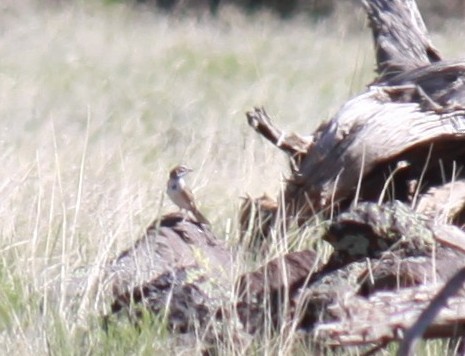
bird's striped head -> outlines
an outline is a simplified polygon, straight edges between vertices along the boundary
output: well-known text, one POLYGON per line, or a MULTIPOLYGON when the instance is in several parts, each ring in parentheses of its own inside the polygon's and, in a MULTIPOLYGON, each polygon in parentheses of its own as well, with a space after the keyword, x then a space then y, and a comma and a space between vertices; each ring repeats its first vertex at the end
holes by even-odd
POLYGON ((170 171, 170 178, 173 179, 177 179, 181 178, 193 170, 183 165, 179 165, 175 167, 170 171))

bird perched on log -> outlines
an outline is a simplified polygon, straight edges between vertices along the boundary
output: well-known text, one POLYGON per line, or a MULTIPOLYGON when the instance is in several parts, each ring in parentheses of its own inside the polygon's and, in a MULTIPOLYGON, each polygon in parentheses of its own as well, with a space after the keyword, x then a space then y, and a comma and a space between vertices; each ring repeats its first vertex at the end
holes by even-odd
POLYGON ((210 223, 206 217, 197 209, 194 198, 193 194, 184 181, 183 177, 193 170, 183 165, 178 165, 171 170, 169 175, 169 179, 167 185, 167 194, 174 204, 178 206, 181 210, 185 210, 192 213, 198 222, 202 224, 206 224, 210 225, 210 223))

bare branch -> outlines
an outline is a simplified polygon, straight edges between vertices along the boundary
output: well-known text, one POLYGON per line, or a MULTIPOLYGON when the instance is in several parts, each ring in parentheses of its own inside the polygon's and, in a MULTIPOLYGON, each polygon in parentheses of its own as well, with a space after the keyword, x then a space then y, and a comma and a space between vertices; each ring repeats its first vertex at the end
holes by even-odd
POLYGON ((254 111, 250 111, 246 113, 247 118, 249 125, 255 129, 260 134, 289 155, 294 158, 301 156, 307 153, 313 141, 313 136, 305 137, 292 133, 285 133, 274 125, 272 123, 270 118, 264 108, 255 108, 254 111))

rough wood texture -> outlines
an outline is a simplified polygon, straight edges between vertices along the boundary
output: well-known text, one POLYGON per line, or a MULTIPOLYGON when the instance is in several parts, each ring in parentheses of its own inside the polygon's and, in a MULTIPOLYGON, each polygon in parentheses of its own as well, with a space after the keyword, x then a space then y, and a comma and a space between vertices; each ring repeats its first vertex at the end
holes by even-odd
MULTIPOLYGON (((256 271, 242 276, 238 282, 239 302, 236 308, 240 320, 249 332, 257 332, 265 326, 266 315, 270 318, 273 326, 277 328, 293 319, 300 329, 306 330, 319 337, 314 328, 323 321, 329 323, 340 322, 341 315, 333 313, 331 306, 349 303, 354 297, 354 308, 349 315, 344 315, 344 320, 354 318, 357 322, 370 324, 370 320, 360 320, 356 310, 360 296, 365 298, 388 292, 394 294, 402 288, 420 287, 424 285, 442 286, 459 269, 465 265, 464 253, 441 243, 430 228, 430 222, 403 204, 397 202, 390 204, 380 205, 372 203, 362 203, 354 209, 339 216, 327 226, 323 239, 330 242, 336 249, 326 261, 319 261, 318 256, 310 251, 303 251, 289 254, 270 262, 256 271)), ((353 337, 359 337, 355 330, 353 337)), ((347 336, 352 332, 348 329, 347 336)))
MULTIPOLYGON (((394 292, 378 293, 369 298, 354 297, 346 299, 339 304, 333 304, 329 308, 335 321, 331 322, 318 324, 315 329, 315 333, 319 339, 326 344, 336 346, 365 345, 383 343, 387 341, 402 340, 403 331, 408 329, 419 316, 422 311, 426 308, 439 290, 439 286, 429 285, 414 288, 404 289, 394 292)), ((424 337, 431 338, 461 336, 465 330, 465 299, 461 297, 450 298, 446 307, 442 309, 437 320, 428 327, 424 337)))
MULTIPOLYGON (((374 34, 377 62, 380 76, 366 91, 348 101, 329 122, 319 128, 305 154, 300 154, 298 166, 290 180, 285 193, 288 215, 303 222, 317 212, 337 207, 346 208, 355 198, 375 201, 395 198, 407 202, 415 189, 423 189, 443 183, 461 170, 465 160, 465 61, 439 61, 439 57, 426 36, 426 31, 414 1, 400 1, 374 0, 365 2, 374 34)), ((263 116, 264 112, 256 110, 254 116, 263 116)))
POLYGON ((247 331, 252 333, 263 329, 267 315, 270 316, 273 326, 277 327, 287 315, 286 310, 290 312, 289 302, 298 289, 304 287, 312 274, 319 270, 322 264, 318 255, 314 251, 304 250, 305 251, 292 252, 272 260, 260 268, 253 272, 240 276, 236 284, 238 300, 236 307, 238 318, 245 327, 247 331))
POLYGON ((276 258, 272 260, 265 265, 254 272, 246 274, 240 277, 237 284, 237 292, 241 299, 257 298, 261 300, 266 294, 279 293, 284 293, 284 289, 291 292, 297 287, 301 286, 302 282, 310 274, 318 270, 321 264, 315 251, 304 250, 304 251, 289 253, 281 257, 276 258))
POLYGON ((465 222, 465 180, 454 181, 436 187, 432 187, 420 196, 415 210, 419 213, 435 221, 436 224, 440 224, 453 222, 453 223, 461 227, 465 222))
POLYGON ((360 181, 359 198, 373 200, 383 199, 384 184, 397 183, 395 198, 406 201, 408 197, 408 184, 410 180, 419 179, 425 167, 429 184, 440 183, 440 168, 442 164, 446 174, 451 175, 455 164, 462 165, 465 160, 465 131, 457 131, 457 122, 465 126, 465 111, 461 110, 448 114, 441 114, 431 111, 423 112, 418 103, 403 103, 393 102, 386 88, 372 87, 369 91, 349 101, 328 124, 319 139, 300 165, 300 173, 291 179, 286 190, 286 200, 291 207, 289 214, 307 218, 317 211, 330 207, 334 204, 352 200, 355 196, 360 181))
MULTIPOLYGON (((182 333, 194 332, 205 327, 227 295, 233 283, 232 274, 233 253, 204 225, 200 224, 179 212, 165 216, 148 227, 144 236, 135 243, 133 247, 123 252, 107 267, 105 283, 112 292, 111 313, 126 312, 135 322, 141 314, 141 307, 158 315, 164 315, 167 325, 171 330, 182 333)), ((106 316, 105 321, 110 320, 110 315, 106 316)))
MULTIPOLYGON (((428 327, 430 333, 433 328, 432 324, 438 313, 442 312, 444 314, 446 310, 451 305, 447 305, 448 299, 456 294, 462 287, 465 280, 465 268, 462 268, 455 274, 435 296, 426 308, 421 313, 414 324, 406 332, 398 352, 398 356, 410 356, 418 339, 422 337, 428 327)), ((465 316, 462 311, 461 323, 458 322, 457 314, 460 312, 456 312, 453 321, 454 332, 461 336, 465 330, 465 316), (462 331, 458 331, 459 327, 462 331)), ((463 300, 460 305, 463 309, 463 300)), ((438 328, 438 324, 433 327, 438 328)))
POLYGON ((232 282, 231 275, 232 252, 212 233, 206 225, 200 224, 180 213, 174 213, 165 216, 159 221, 153 222, 147 229, 145 235, 138 240, 131 248, 121 253, 108 267, 106 281, 111 287, 114 294, 118 295, 144 283, 155 279, 166 272, 172 272, 181 268, 191 268, 200 269, 204 275, 213 280, 220 281, 226 285, 232 282))
POLYGON ((369 22, 372 29, 375 47, 377 66, 377 72, 383 80, 400 73, 441 60, 439 53, 433 46, 427 36, 427 31, 422 18, 418 10, 417 3, 413 0, 393 0, 389 2, 382 0, 364 0, 363 3, 368 14, 369 22))
MULTIPOLYGON (((372 343, 384 343, 401 339, 402 335, 399 331, 410 327, 424 308, 431 302, 441 287, 459 270, 465 266, 464 253, 446 246, 435 240, 433 234, 428 227, 429 221, 423 219, 412 210, 399 204, 379 206, 372 203, 363 203, 355 210, 344 214, 328 227, 329 234, 333 235, 336 230, 342 241, 328 261, 310 276, 307 286, 293 296, 292 305, 296 306, 294 310, 301 311, 301 327, 312 332, 315 338, 328 345, 364 345, 372 343)), ((445 310, 443 315, 427 329, 426 337, 454 337, 452 314, 445 310)), ((456 298, 457 305, 465 302, 462 296, 456 298)), ((458 325, 463 322, 459 314, 458 325)))
POLYGON ((209 292, 219 287, 216 283, 206 277, 203 271, 194 267, 180 267, 164 273, 155 278, 116 296, 111 306, 111 313, 127 312, 132 320, 136 321, 142 314, 142 307, 157 315, 164 315, 168 328, 175 332, 185 333, 190 331, 194 332, 205 327, 222 300, 218 298, 223 294, 217 293, 213 296, 209 292))
POLYGON ((270 118, 262 108, 247 113, 248 121, 256 130, 290 155, 293 172, 286 189, 285 195, 288 216, 304 222, 319 211, 347 207, 354 198, 376 201, 395 198, 407 202, 416 188, 425 189, 442 183, 460 170, 465 161, 465 61, 443 61, 428 39, 423 21, 413 0, 373 0, 365 2, 374 37, 379 77, 366 91, 348 101, 328 123, 324 124, 306 140, 295 140, 296 134, 284 134, 272 124, 270 118))

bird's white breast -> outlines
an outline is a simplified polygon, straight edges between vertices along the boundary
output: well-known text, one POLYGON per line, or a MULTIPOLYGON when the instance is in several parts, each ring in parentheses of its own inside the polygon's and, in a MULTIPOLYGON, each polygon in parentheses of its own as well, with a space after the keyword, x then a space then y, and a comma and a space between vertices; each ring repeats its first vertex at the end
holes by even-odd
POLYGON ((190 209, 190 203, 189 201, 183 192, 184 186, 185 188, 185 183, 183 179, 170 179, 168 182, 167 189, 167 193, 169 197, 176 205, 182 209, 190 209))

